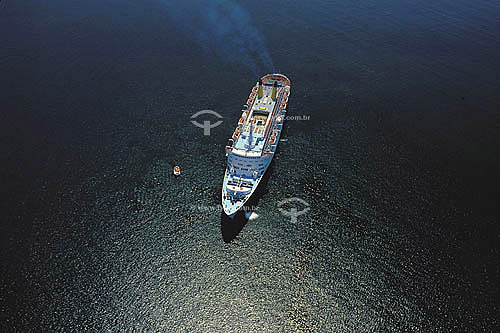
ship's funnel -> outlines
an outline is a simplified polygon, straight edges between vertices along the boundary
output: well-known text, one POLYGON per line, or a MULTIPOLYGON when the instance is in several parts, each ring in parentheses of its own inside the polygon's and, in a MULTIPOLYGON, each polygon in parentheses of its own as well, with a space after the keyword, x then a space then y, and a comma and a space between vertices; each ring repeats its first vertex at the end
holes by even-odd
POLYGON ((277 87, 277 81, 275 81, 273 86, 271 98, 274 100, 276 99, 277 87))
POLYGON ((262 80, 259 80, 258 87, 258 97, 260 100, 263 96, 263 87, 262 80))

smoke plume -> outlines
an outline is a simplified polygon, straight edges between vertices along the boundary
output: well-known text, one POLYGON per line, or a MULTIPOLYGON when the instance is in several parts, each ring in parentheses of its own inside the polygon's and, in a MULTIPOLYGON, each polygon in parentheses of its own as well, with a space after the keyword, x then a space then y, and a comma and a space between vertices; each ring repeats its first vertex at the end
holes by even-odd
POLYGON ((167 3, 169 15, 178 28, 194 39, 205 52, 212 52, 218 56, 246 65, 255 74, 266 72, 275 72, 272 60, 263 38, 259 31, 253 26, 251 18, 245 10, 237 4, 229 0, 184 0, 182 1, 174 1, 167 3))

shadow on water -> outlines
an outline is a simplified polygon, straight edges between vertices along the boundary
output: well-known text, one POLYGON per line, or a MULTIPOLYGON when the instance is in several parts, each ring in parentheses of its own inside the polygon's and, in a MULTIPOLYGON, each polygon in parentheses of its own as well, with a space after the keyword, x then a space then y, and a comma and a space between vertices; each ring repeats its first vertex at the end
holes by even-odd
POLYGON ((267 171, 264 175, 261 181, 255 191, 250 198, 245 204, 242 209, 237 212, 233 219, 230 219, 222 210, 221 215, 221 232, 224 242, 228 243, 232 241, 241 231, 247 223, 251 212, 255 211, 262 196, 267 193, 267 184, 273 172, 274 161, 272 161, 267 171))

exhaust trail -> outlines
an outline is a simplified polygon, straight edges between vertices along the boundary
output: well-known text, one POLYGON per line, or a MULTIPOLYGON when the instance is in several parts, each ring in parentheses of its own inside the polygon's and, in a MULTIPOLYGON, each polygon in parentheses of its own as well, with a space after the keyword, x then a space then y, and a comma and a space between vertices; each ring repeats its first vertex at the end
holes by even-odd
POLYGON ((249 15, 242 7, 230 0, 184 0, 167 3, 169 16, 176 26, 188 36, 193 38, 205 52, 215 54, 220 57, 245 65, 256 75, 266 72, 274 72, 273 62, 263 37, 253 24, 249 15))

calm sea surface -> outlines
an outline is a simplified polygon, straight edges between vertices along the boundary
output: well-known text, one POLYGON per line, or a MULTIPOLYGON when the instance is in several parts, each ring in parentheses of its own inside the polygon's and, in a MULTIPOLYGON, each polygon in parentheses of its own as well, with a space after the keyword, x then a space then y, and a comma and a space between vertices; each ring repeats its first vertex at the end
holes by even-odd
POLYGON ((489 332, 498 330, 499 230, 498 226, 500 121, 500 2, 481 0, 398 1, 394 0, 328 1, 169 1, 165 0, 17 1, 0 1, 0 129, 2 216, 0 227, 0 331, 59 331, 276 332, 447 332, 452 331, 489 332), (260 76, 273 71, 285 73, 293 82, 288 115, 305 117, 286 120, 280 149, 254 200, 256 219, 229 221, 220 215, 220 195, 225 166, 224 148, 252 86, 260 76), (190 122, 191 114, 204 109, 216 110, 224 121, 207 136, 190 122), (310 209, 294 220, 277 209, 288 198, 299 198, 305 202, 286 203, 281 209, 310 209), (181 165, 183 175, 177 179, 171 174, 173 165, 181 165))

